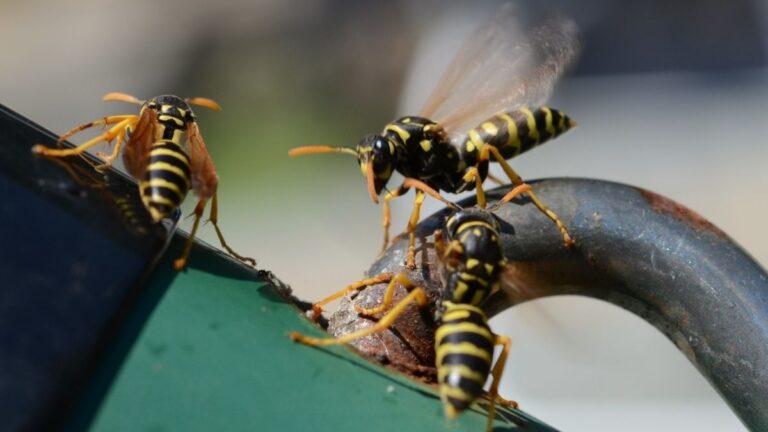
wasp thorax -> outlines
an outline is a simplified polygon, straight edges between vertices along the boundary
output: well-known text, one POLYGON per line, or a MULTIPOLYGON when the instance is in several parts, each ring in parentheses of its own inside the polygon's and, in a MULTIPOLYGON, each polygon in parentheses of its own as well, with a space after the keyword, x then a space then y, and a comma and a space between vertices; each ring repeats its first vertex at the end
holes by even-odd
POLYGON ((394 144, 390 143, 386 138, 380 135, 370 134, 361 139, 357 145, 356 150, 362 174, 367 178, 372 177, 375 193, 378 194, 382 191, 394 171, 397 160, 394 144))
POLYGON ((475 208, 476 209, 466 209, 456 213, 449 218, 446 223, 446 227, 449 238, 455 238, 457 235, 459 230, 465 227, 470 223, 485 225, 498 233, 501 229, 495 216, 491 213, 487 211, 475 208))

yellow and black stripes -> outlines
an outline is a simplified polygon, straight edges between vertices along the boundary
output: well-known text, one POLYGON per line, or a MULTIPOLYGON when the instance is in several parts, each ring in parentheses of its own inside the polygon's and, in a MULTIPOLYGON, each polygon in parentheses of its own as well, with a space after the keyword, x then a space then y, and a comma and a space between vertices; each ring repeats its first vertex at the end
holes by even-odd
POLYGON ((481 209, 466 209, 453 214, 446 223, 448 244, 436 236, 435 244, 444 266, 445 284, 441 306, 440 323, 435 335, 436 363, 441 396, 448 416, 453 417, 469 406, 480 394, 491 370, 496 337, 489 328, 486 316, 480 308, 485 300, 498 285, 500 272, 506 261, 501 246, 498 222, 491 213, 481 209))
POLYGON ((450 242, 447 250, 454 255, 457 262, 447 275, 446 280, 446 299, 456 303, 461 303, 479 306, 497 287, 501 269, 505 262, 500 243, 498 224, 491 214, 478 210, 466 210, 457 213, 450 218, 446 225, 450 242))
POLYGON ((482 146, 488 144, 498 148, 502 156, 506 159, 514 157, 558 136, 569 129, 575 126, 574 122, 561 111, 546 107, 540 107, 535 109, 522 108, 512 111, 495 115, 468 132, 462 147, 462 154, 465 160, 471 165, 472 161, 476 161, 482 146))
POLYGON ((465 409, 479 397, 491 369, 495 339, 487 323, 487 317, 479 308, 471 305, 444 301, 441 323, 435 335, 436 362, 441 399, 443 400, 448 418, 453 417, 465 409))
POLYGON ((155 109, 157 113, 157 123, 155 127, 155 139, 149 151, 148 162, 145 174, 139 185, 142 199, 153 220, 157 221, 168 216, 180 206, 191 186, 191 180, 190 160, 181 144, 185 138, 187 122, 194 121, 191 111, 184 101, 177 97, 157 97, 147 103, 147 109, 155 109))
POLYGON ((179 145, 169 141, 158 141, 152 145, 149 156, 149 162, 145 176, 139 185, 143 202, 155 221, 159 220, 170 215, 182 203, 190 187, 190 160, 179 145))

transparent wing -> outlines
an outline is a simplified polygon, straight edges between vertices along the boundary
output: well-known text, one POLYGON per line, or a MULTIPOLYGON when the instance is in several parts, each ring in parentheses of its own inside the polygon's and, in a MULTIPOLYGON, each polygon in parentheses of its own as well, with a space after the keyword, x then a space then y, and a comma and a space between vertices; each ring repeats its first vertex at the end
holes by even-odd
POLYGON ((187 126, 187 134, 189 146, 189 150, 192 188, 196 196, 203 199, 207 199, 213 196, 216 191, 218 183, 218 177, 214 166, 196 122, 189 122, 187 126))
POLYGON ((556 82, 576 59, 579 51, 576 25, 569 19, 552 11, 543 11, 533 2, 505 3, 490 21, 473 33, 461 48, 447 69, 419 114, 441 123, 452 133, 463 133, 495 114, 525 106, 540 106, 548 99, 556 82))
POLYGON ((157 114, 153 109, 147 108, 142 108, 139 119, 131 133, 130 139, 125 146, 123 152, 123 158, 124 164, 128 172, 137 180, 143 180, 149 161, 149 155, 151 147, 155 137, 155 126, 157 122, 157 114))

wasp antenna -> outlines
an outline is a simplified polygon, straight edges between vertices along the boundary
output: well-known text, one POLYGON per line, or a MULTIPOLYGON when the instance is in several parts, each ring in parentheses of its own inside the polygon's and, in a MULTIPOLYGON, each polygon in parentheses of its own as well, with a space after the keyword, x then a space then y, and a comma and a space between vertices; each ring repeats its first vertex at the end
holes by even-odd
POLYGON ((119 101, 137 104, 143 104, 145 101, 139 99, 131 95, 125 93, 117 92, 111 92, 103 96, 102 101, 119 101))
POLYGON ((351 155, 357 157, 357 153, 354 149, 343 147, 319 146, 307 146, 303 147, 299 147, 291 149, 288 154, 292 157, 308 154, 331 153, 341 153, 351 155))
POLYGON ((207 108, 218 112, 222 110, 220 104, 213 100, 208 98, 198 97, 194 97, 192 98, 188 98, 184 100, 190 104, 199 106, 207 108))

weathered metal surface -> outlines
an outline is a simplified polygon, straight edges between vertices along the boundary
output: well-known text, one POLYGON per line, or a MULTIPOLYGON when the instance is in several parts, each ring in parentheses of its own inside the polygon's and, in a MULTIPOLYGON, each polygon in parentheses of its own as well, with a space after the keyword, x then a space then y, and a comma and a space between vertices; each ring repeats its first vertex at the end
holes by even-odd
POLYGON ((56 145, 56 136, 0 105, 0 238, 0 417, 2 430, 52 430, 61 423, 72 403, 79 395, 106 343, 137 294, 141 281, 151 270, 166 248, 175 227, 175 220, 155 225, 144 210, 136 184, 117 172, 99 173, 91 165, 99 162, 92 157, 51 160, 32 155, 33 144, 56 145))
MULTIPOLYGON (((646 190, 610 182, 578 179, 553 179, 534 183, 538 195, 560 216, 576 239, 576 247, 567 250, 553 225, 525 199, 502 206, 495 211, 502 222, 502 243, 510 263, 503 277, 504 291, 489 299, 485 309, 491 315, 530 299, 563 294, 578 294, 605 300, 629 310, 657 327, 681 350, 723 397, 744 423, 753 430, 768 430, 768 274, 725 234, 705 219, 681 205, 646 190)), ((429 327, 412 311, 403 319, 408 334, 422 334, 417 341, 400 339, 401 329, 359 341, 354 345, 369 357, 382 359, 404 371, 413 368, 414 359, 424 360, 421 366, 432 366, 431 358, 420 353, 433 343, 429 327)), ((431 234, 442 225, 447 212, 441 211, 421 222, 417 230, 421 247, 416 259, 421 262, 425 250, 427 269, 408 273, 436 298, 440 288, 432 254, 431 234)), ((407 240, 399 239, 368 269, 370 274, 402 271, 407 240)), ((339 335, 370 324, 370 320, 356 316, 348 298, 331 320, 330 331, 339 335)), ((367 304, 374 303, 381 294, 367 289, 358 295, 367 304)), ((489 193, 489 200, 497 199, 509 189, 501 188, 489 193)), ((474 204, 471 199, 460 203, 465 207, 474 204)))

